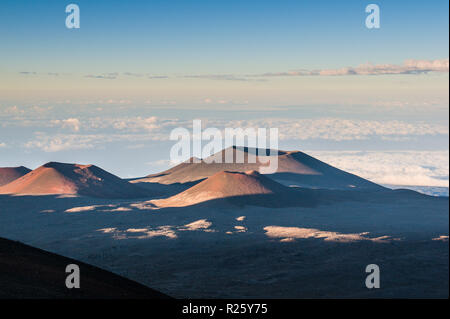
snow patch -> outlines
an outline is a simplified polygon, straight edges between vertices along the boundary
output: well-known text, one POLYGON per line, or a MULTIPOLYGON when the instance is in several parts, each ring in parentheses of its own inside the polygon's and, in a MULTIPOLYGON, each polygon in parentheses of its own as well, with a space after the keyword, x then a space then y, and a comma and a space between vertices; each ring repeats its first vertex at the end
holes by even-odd
POLYGON ((115 228, 102 228, 104 229, 100 229, 96 230, 104 233, 113 233, 117 231, 117 229, 115 228))
POLYGON ((440 241, 447 242, 449 240, 449 236, 447 235, 442 235, 440 236, 431 240, 436 241, 440 241))
POLYGON ((53 213, 56 211, 52 209, 47 209, 49 210, 42 210, 41 213, 53 213))
POLYGON ((176 233, 172 228, 171 226, 160 226, 158 229, 154 230, 150 230, 144 233, 144 235, 136 237, 139 239, 143 239, 157 237, 161 236, 173 239, 177 239, 177 235, 176 233))
POLYGON ((243 226, 234 226, 234 227, 237 233, 238 232, 246 232, 247 230, 247 228, 243 226))
POLYGON ((314 238, 323 239, 324 241, 345 242, 350 242, 361 241, 365 240, 377 242, 384 242, 390 240, 390 236, 384 236, 373 238, 365 237, 370 233, 366 232, 358 233, 353 233, 345 234, 337 232, 323 231, 317 229, 309 228, 290 227, 274 226, 267 226, 263 228, 266 232, 266 235, 271 238, 281 238, 281 241, 285 242, 289 241, 293 241, 296 239, 301 239, 314 238))
POLYGON ((207 229, 212 226, 212 223, 208 221, 205 219, 201 219, 185 225, 183 230, 187 230, 191 231, 207 229))
POLYGON ((90 206, 76 207, 65 210, 66 213, 70 213, 83 212, 95 210, 95 209, 100 206, 97 205, 94 205, 90 206))

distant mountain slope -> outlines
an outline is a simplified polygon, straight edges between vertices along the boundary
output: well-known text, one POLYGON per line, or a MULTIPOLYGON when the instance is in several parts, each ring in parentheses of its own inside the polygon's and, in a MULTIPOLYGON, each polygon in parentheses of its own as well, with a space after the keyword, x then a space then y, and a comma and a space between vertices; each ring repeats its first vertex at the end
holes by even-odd
POLYGON ((241 172, 230 172, 225 171, 217 173, 203 181, 180 193, 166 199, 155 200, 151 201, 157 206, 164 207, 177 207, 188 206, 213 201, 219 201, 226 200, 228 203, 240 205, 250 204, 251 205, 275 207, 288 206, 310 206, 313 202, 311 196, 307 197, 299 190, 282 185, 255 171, 241 172))
POLYGON ((36 169, 8 184, 0 187, 0 194, 46 195, 51 194, 58 194, 79 195, 106 198, 136 198, 150 196, 150 192, 128 182, 94 165, 84 165, 50 162, 36 169))
MULTIPOLYGON (((383 187, 364 179, 331 166, 299 151, 278 151, 278 168, 276 173, 268 175, 271 178, 287 185, 293 184, 298 186, 314 188, 349 189, 353 188, 374 189, 383 189, 383 187)), ((141 179, 134 180, 133 183, 148 182, 167 184, 192 182, 201 180, 213 175, 218 172, 223 171, 245 172, 251 170, 258 171, 260 167, 267 164, 261 164, 271 157, 264 154, 268 154, 268 150, 258 150, 255 164, 249 161, 249 155, 256 154, 256 150, 247 148, 232 147, 234 163, 225 163, 225 149, 198 163, 192 163, 192 158, 189 162, 182 163, 170 169, 158 174, 153 174, 141 179), (242 156, 244 162, 239 164, 236 160, 237 156, 242 156), (222 159, 222 163, 215 163, 211 161, 214 159, 222 159)))
POLYGON ((25 175, 30 172, 31 172, 31 170, 23 166, 19 166, 21 167, 0 167, 0 186, 6 185, 7 184, 25 175))
POLYGON ((21 243, 0 238, 0 298, 14 299, 19 298, 89 298, 136 298, 165 299, 170 297, 135 282, 101 269, 75 260, 25 245, 21 243), (65 285, 66 276, 65 269, 68 264, 77 264, 80 268, 80 289, 68 289, 65 285))
POLYGON ((393 189, 408 189, 416 191, 420 193, 432 196, 441 197, 449 197, 449 188, 447 187, 430 186, 426 186, 396 185, 392 185, 386 184, 388 185, 382 185, 384 186, 393 189))

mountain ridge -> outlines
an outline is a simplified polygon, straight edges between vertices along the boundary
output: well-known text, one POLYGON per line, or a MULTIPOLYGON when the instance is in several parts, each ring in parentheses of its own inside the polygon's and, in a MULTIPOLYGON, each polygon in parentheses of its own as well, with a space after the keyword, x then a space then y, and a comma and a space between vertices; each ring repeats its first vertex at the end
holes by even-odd
POLYGON ((150 195, 149 191, 128 182, 94 165, 69 164, 67 163, 49 162, 6 185, 0 187, 0 194, 37 195, 51 195, 55 194, 76 195, 105 198, 133 198, 146 197, 150 195))
POLYGON ((20 167, 0 167, 0 186, 2 186, 8 184, 13 181, 25 175, 30 172, 32 170, 28 168, 23 166, 18 166, 20 167))
MULTIPOLYGON (((384 187, 355 175, 336 168, 302 152, 298 151, 285 151, 280 150, 272 152, 277 154, 278 166, 276 173, 265 175, 285 185, 294 185, 302 187, 315 188, 346 189, 360 188, 367 189, 384 189, 384 187)), ((269 151, 265 149, 261 150, 241 147, 232 147, 233 153, 233 163, 224 163, 225 154, 230 148, 221 151, 212 155, 198 163, 193 163, 192 158, 165 171, 156 174, 152 174, 145 177, 132 180, 131 183, 140 183, 181 184, 191 182, 199 181, 211 176, 220 171, 243 172, 252 170, 259 171, 260 166, 267 165, 267 160, 270 160, 269 151), (249 162, 252 155, 256 155, 256 163, 249 162), (244 160, 243 164, 235 161, 241 155, 244 160), (215 158, 223 161, 221 163, 213 162, 215 158)))

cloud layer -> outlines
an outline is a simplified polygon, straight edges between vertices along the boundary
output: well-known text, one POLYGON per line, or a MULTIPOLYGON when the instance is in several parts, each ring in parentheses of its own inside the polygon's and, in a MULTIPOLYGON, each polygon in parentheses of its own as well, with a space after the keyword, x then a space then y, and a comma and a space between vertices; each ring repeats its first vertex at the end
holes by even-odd
MULTIPOLYGON (((358 140, 366 140, 377 138, 388 141, 406 141, 416 136, 433 135, 448 135, 448 125, 431 125, 423 122, 411 123, 400 121, 385 121, 330 118, 308 119, 281 119, 241 120, 228 121, 220 120, 204 120, 202 124, 206 128, 214 127, 220 130, 225 137, 225 127, 238 128, 279 128, 279 141, 301 141, 317 139, 336 142, 358 140)), ((59 131, 50 133, 36 132, 34 139, 29 141, 24 145, 28 148, 39 148, 47 152, 51 152, 71 149, 93 148, 97 145, 108 143, 126 141, 140 142, 145 141, 169 141, 171 131, 179 126, 192 130, 192 122, 187 120, 168 119, 153 117, 104 118, 93 118, 82 120, 75 118, 71 118, 46 122, 44 126, 57 128, 59 131)), ((36 121, 29 124, 36 125, 36 121)))
MULTIPOLYGON (((355 66, 350 66, 334 69, 316 69, 312 70, 306 69, 302 69, 278 72, 270 72, 258 74, 201 74, 167 75, 156 75, 149 73, 145 73, 125 72, 121 73, 117 72, 109 72, 98 74, 85 74, 84 78, 113 80, 121 78, 160 79, 178 78, 191 79, 202 79, 226 81, 257 81, 255 82, 267 81, 267 78, 274 77, 322 76, 339 76, 362 75, 409 75, 426 74, 432 72, 449 73, 449 58, 443 59, 429 60, 421 60, 411 59, 405 60, 403 64, 399 65, 393 64, 373 64, 369 62, 355 66)), ((38 75, 39 73, 31 71, 20 71, 19 74, 24 75, 38 75)), ((56 76, 60 73, 49 72, 51 73, 40 73, 43 75, 52 75, 56 76)))
POLYGON ((449 150, 445 151, 376 151, 366 152, 344 151, 315 151, 307 152, 319 159, 339 168, 353 173, 380 184, 416 186, 430 186, 449 187, 449 150))
POLYGON ((286 72, 272 73, 266 73, 259 75, 263 77, 286 76, 334 76, 357 75, 384 75, 407 74, 423 74, 431 72, 449 72, 449 59, 427 60, 416 60, 412 59, 404 61, 403 65, 387 64, 376 64, 376 65, 369 63, 364 64, 354 67, 345 67, 338 69, 301 70, 295 70, 286 72))

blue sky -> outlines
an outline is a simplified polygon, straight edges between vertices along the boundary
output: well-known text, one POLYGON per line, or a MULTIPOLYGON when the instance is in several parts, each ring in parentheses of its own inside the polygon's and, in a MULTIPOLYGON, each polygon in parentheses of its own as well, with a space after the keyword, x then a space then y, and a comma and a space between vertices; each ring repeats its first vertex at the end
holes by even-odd
POLYGON ((247 125, 278 126, 283 136, 279 147, 314 152, 345 168, 386 155, 390 160, 368 170, 354 171, 367 178, 392 184, 398 183, 448 185, 448 96, 449 1, 377 1, 381 11, 381 29, 367 29, 365 8, 371 1, 85 1, 74 1, 81 10, 81 29, 70 30, 65 27, 65 6, 72 1, 16 1, 3 0, 0 5, 0 166, 26 165, 34 168, 49 160, 97 164, 122 176, 143 175, 166 168, 171 142, 167 140, 171 127, 188 125, 193 118, 200 118, 219 127, 238 124, 247 125), (400 160, 406 162, 403 170, 397 165, 400 160), (387 182, 382 176, 392 176, 387 182))
POLYGON ((448 55, 448 1, 377 1, 381 9, 381 29, 369 30, 364 26, 366 1, 165 1, 77 1, 81 11, 81 27, 78 31, 65 29, 65 6, 71 1, 2 1, 0 15, 0 36, 3 40, 2 61, 9 61, 4 67, 12 71, 19 69, 47 72, 136 72, 144 70, 156 73, 257 73, 287 70, 294 68, 334 68, 368 62, 377 63, 401 63, 406 58, 423 59, 439 59, 448 55))

